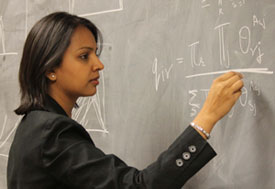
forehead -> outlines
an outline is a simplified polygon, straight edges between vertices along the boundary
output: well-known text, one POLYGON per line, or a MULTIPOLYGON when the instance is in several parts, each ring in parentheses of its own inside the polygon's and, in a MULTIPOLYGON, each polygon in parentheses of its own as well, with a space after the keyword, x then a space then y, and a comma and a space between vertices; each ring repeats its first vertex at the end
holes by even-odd
POLYGON ((75 30, 71 37, 69 48, 73 50, 75 50, 85 46, 86 47, 91 47, 95 48, 96 46, 96 42, 94 37, 92 33, 89 29, 84 26, 78 26, 75 30))

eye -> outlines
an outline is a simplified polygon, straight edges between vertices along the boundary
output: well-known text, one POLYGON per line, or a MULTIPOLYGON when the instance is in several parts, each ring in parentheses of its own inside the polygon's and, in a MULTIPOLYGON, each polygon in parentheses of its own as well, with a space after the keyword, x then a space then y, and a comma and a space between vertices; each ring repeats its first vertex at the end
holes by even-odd
POLYGON ((89 55, 86 53, 81 55, 78 57, 82 60, 87 60, 89 55))

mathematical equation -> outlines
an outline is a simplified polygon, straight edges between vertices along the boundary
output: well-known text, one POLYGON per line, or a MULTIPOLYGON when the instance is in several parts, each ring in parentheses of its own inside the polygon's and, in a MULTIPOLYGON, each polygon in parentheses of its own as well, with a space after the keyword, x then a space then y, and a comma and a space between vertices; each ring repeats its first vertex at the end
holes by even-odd
MULTIPOLYGON (((257 107, 255 99, 255 96, 261 96, 261 91, 258 85, 256 85, 254 81, 250 81, 248 85, 248 87, 243 87, 242 91, 242 95, 240 97, 238 101, 241 106, 241 107, 245 108, 249 110, 253 116, 257 116, 257 107)), ((200 102, 204 102, 206 100, 208 93, 210 89, 193 89, 188 91, 189 96, 189 100, 188 103, 190 107, 190 117, 195 117, 198 113, 202 107, 203 104, 200 102)), ((228 113, 229 118, 232 118, 234 114, 234 106, 229 114, 228 113)))
MULTIPOLYGON (((230 32, 230 35, 236 36, 236 47, 230 51, 230 45, 226 39, 226 35, 229 34, 231 23, 227 22, 218 25, 213 28, 213 33, 216 34, 218 41, 218 62, 219 71, 215 71, 206 73, 199 73, 199 71, 206 67, 213 67, 213 62, 207 62, 202 51, 201 46, 207 46, 201 41, 196 41, 186 46, 190 53, 189 58, 181 57, 174 58, 175 61, 170 64, 164 64, 157 58, 154 59, 152 67, 152 72, 155 83, 155 90, 158 91, 160 87, 170 84, 170 79, 172 74, 176 74, 177 71, 182 69, 181 64, 191 67, 193 71, 198 72, 191 75, 186 75, 185 78, 189 79, 225 73, 229 71, 235 71, 243 73, 262 74, 272 75, 274 73, 268 68, 258 68, 260 67, 252 68, 236 68, 232 69, 231 59, 232 59, 230 52, 234 52, 233 56, 240 55, 250 60, 254 60, 257 65, 265 65, 265 53, 263 49, 263 42, 260 40, 256 40, 253 38, 252 31, 262 32, 263 34, 268 27, 265 16, 260 16, 256 14, 252 14, 248 24, 242 25, 238 27, 235 33, 230 32)), ((253 116, 257 116, 257 104, 254 98, 261 95, 261 91, 258 85, 252 80, 246 81, 246 85, 242 90, 242 95, 239 99, 240 106, 249 110, 253 116)), ((194 117, 201 108, 201 103, 206 99, 209 89, 193 89, 188 91, 189 99, 188 103, 190 107, 190 117, 194 117)), ((236 1, 230 0, 231 8, 240 8, 246 5, 247 1, 243 0, 236 1)), ((225 15, 223 10, 224 5, 222 0, 218 0, 219 16, 225 15)), ((207 8, 211 6, 212 1, 202 0, 202 9, 207 8)), ((234 109, 233 108, 229 115, 230 118, 234 115, 234 109)))

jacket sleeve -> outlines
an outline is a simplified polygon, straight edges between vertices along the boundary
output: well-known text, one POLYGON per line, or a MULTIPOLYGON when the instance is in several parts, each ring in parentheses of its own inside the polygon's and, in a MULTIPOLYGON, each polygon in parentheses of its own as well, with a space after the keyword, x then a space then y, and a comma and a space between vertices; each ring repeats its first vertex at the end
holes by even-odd
POLYGON ((199 133, 190 126, 177 138, 167 150, 162 153, 156 161, 143 170, 139 170, 135 168, 127 166, 124 162, 114 155, 106 155, 101 150, 96 147, 83 127, 71 121, 55 120, 54 122, 48 123, 44 132, 44 142, 41 148, 42 163, 46 171, 56 179, 72 188, 90 189, 93 188, 108 188, 117 189, 140 188, 144 189, 181 188, 187 180, 197 172, 209 161, 217 154, 211 147, 201 136, 199 133))

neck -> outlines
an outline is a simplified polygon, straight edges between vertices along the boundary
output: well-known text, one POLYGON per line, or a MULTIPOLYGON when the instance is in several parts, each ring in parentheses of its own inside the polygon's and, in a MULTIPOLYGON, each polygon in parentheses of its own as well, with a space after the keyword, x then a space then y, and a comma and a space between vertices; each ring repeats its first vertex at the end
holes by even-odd
POLYGON ((76 102, 77 98, 73 97, 70 97, 63 94, 59 94, 55 92, 56 93, 52 93, 50 89, 49 94, 60 106, 61 106, 69 117, 71 117, 71 113, 74 106, 76 102))

